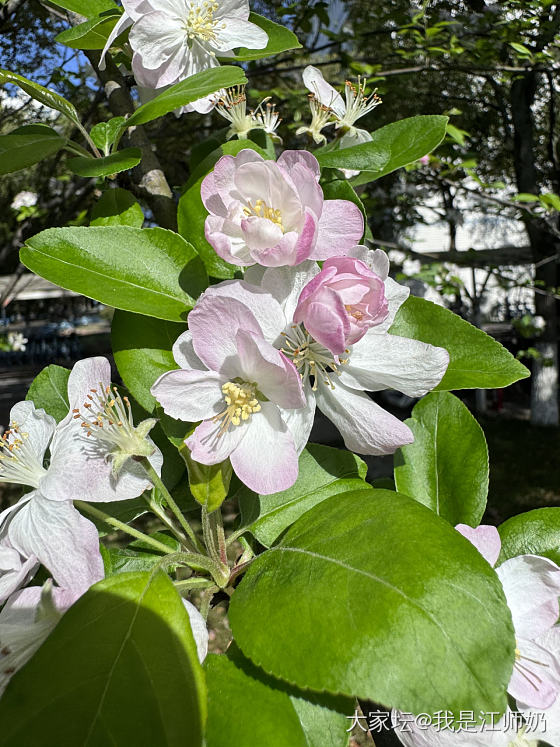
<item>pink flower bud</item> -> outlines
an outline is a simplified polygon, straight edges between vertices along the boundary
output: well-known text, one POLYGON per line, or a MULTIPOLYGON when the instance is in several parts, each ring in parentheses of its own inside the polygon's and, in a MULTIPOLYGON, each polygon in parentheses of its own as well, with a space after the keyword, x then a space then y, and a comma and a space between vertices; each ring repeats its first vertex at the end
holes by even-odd
POLYGON ((342 355, 347 347, 355 343, 363 337, 370 328, 383 322, 388 314, 388 304, 383 280, 360 260, 350 257, 337 257, 325 260, 322 271, 304 287, 300 295, 294 317, 295 323, 302 323, 314 339, 326 347, 335 355, 342 355))

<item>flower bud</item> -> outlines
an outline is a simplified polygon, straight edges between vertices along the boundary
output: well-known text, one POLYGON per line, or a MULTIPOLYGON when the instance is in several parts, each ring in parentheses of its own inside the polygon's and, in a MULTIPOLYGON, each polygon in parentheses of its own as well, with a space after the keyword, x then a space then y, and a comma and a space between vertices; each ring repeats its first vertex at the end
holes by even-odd
POLYGON ((337 257, 326 260, 321 271, 304 287, 300 295, 294 317, 295 322, 302 323, 314 339, 326 347, 335 355, 342 355, 348 347, 355 343, 365 335, 368 329, 383 322, 388 314, 388 304, 383 280, 360 260, 350 257, 337 257))

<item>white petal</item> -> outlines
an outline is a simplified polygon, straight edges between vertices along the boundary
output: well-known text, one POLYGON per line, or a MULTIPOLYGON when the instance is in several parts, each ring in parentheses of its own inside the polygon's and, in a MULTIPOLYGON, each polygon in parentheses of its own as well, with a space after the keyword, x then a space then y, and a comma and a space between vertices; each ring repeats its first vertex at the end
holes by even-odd
POLYGON ((65 419, 59 423, 58 430, 72 420, 72 409, 79 408, 86 402, 91 389, 99 388, 100 383, 103 388, 111 383, 111 369, 109 361, 103 357, 99 356, 83 359, 77 362, 70 373, 68 384, 69 413, 65 419))
POLYGON ((22 561, 20 554, 17 550, 6 546, 0 546, 0 560, 2 567, 0 570, 0 605, 11 595, 28 582, 39 566, 39 562, 34 554, 22 561))
POLYGON ((316 67, 309 65, 304 69, 303 76, 303 81, 308 90, 315 95, 321 104, 332 109, 338 117, 343 117, 346 111, 346 106, 342 96, 325 80, 321 71, 316 67))
POLYGON ((387 331, 390 328, 401 305, 406 301, 410 294, 409 288, 398 283, 388 276, 385 281, 385 295, 388 302, 389 312, 387 317, 384 322, 376 327, 377 332, 387 331))
POLYGON ((202 295, 209 300, 217 298, 234 299, 247 307, 258 323, 264 337, 268 342, 273 343, 284 329, 286 322, 281 306, 271 293, 263 289, 255 287, 244 281, 238 280, 228 280, 211 287, 202 295))
POLYGON ((129 35, 129 42, 134 51, 141 55, 143 67, 153 71, 158 68, 164 63, 170 63, 176 56, 179 50, 187 47, 187 37, 179 18, 167 14, 160 11, 156 11, 147 14, 135 23, 129 35))
POLYGON ((192 603, 187 600, 183 599, 183 603, 185 607, 189 617, 191 628, 196 646, 198 657, 201 664, 204 660, 208 652, 208 647, 209 635, 205 620, 197 608, 192 603))
POLYGON ((457 524, 454 528, 458 531, 467 539, 471 542, 493 568, 498 559, 501 549, 501 539, 498 531, 496 527, 489 525, 481 525, 475 528, 469 526, 464 524, 457 524))
POLYGON ((364 393, 349 389, 338 381, 334 390, 320 382, 316 394, 317 406, 336 426, 340 432, 348 449, 359 454, 381 455, 393 453, 398 448, 413 441, 413 436, 408 426, 375 403, 364 393))
POLYGON ((316 407, 315 394, 312 389, 308 378, 304 386, 304 392, 307 403, 305 407, 298 409, 287 409, 279 408, 282 419, 288 427, 293 437, 297 453, 300 454, 307 444, 313 426, 316 407))
POLYGON ((233 17, 222 17, 214 29, 215 38, 208 43, 212 48, 219 52, 229 51, 238 47, 243 47, 251 49, 262 49, 266 47, 268 43, 268 34, 258 26, 248 21, 233 17))
POLYGON ((386 280, 388 276, 390 264, 388 256, 382 249, 371 250, 362 245, 357 245, 350 250, 347 256, 354 257, 361 261, 382 279, 386 280))
POLYGON ((59 502, 50 501, 38 495, 18 512, 11 521, 8 530, 9 539, 12 545, 27 557, 34 554, 51 573, 58 585, 79 595, 104 576, 103 563, 99 550, 98 534, 94 524, 80 514, 74 507, 71 501, 59 502))
POLYGON ((249 18, 250 10, 248 0, 220 0, 218 8, 215 15, 216 18, 227 17, 234 17, 242 20, 246 20, 249 18))
POLYGON ((523 555, 506 560, 496 571, 502 583, 508 604, 511 611, 516 635, 521 638, 533 640, 554 625, 558 619, 559 613, 558 597, 560 596, 560 568, 548 559, 532 555, 523 555))
POLYGON ((213 371, 179 370, 164 373, 151 388, 151 393, 163 407, 164 411, 173 418, 188 422, 196 422, 210 418, 218 414, 225 406, 221 387, 226 382, 225 378, 213 371))
POLYGON ((206 368, 195 353, 192 341, 192 333, 188 330, 181 334, 174 344, 172 350, 174 359, 178 366, 186 370, 200 370, 205 372, 206 368))
POLYGON ((111 32, 103 49, 99 62, 99 70, 105 70, 106 65, 105 61, 105 57, 109 49, 117 37, 132 25, 133 21, 125 11, 111 32))
POLYGON ((364 337, 351 348, 348 365, 340 367, 341 374, 340 381, 351 388, 369 391, 391 388, 413 397, 421 397, 436 386, 441 381, 449 363, 449 354, 445 349, 415 340, 387 334, 378 334, 373 327, 364 337))
POLYGON ((316 262, 306 261, 295 267, 287 266, 267 269, 262 278, 261 287, 270 293, 279 303, 284 313, 287 324, 292 324, 295 311, 301 291, 315 276, 319 271, 319 267, 316 262))

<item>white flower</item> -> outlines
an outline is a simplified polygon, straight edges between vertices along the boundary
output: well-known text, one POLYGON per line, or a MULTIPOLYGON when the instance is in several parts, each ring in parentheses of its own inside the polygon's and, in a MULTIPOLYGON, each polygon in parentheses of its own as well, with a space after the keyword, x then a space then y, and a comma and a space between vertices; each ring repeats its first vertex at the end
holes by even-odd
POLYGON ((398 309, 408 296, 410 290, 388 277, 389 262, 385 253, 380 250, 372 253, 364 247, 357 247, 348 254, 363 261, 376 273, 384 284, 388 312, 383 321, 370 329, 340 357, 312 338, 303 325, 294 322, 294 316, 302 290, 320 273, 316 262, 307 261, 295 267, 249 268, 245 275, 246 281, 231 281, 212 286, 205 294, 215 297, 235 298, 249 308, 259 323, 264 335, 292 361, 302 377, 307 404, 299 410, 282 410, 281 414, 293 434, 298 452, 306 446, 313 423, 316 405, 338 427, 348 449, 361 454, 377 455, 391 453, 413 438, 408 426, 375 403, 365 392, 392 388, 414 397, 421 396, 438 384, 446 370, 449 358, 447 351, 418 341, 387 334, 398 309), (281 308, 271 313, 273 298, 281 308))
POLYGON ((11 206, 14 210, 18 210, 23 207, 31 207, 37 204, 38 199, 38 195, 31 191, 24 191, 19 192, 14 198, 11 204, 11 206))
POLYGON ((8 333, 8 343, 14 352, 20 351, 22 352, 26 350, 26 346, 28 339, 21 333, 8 333))
POLYGON ((208 647, 209 635, 205 620, 197 608, 190 602, 184 599, 182 600, 188 614, 194 640, 196 645, 198 657, 201 665, 208 654, 208 647))
POLYGON ((230 56, 234 48, 243 47, 262 49, 268 44, 268 34, 249 21, 249 0, 123 0, 124 14, 110 36, 103 52, 103 57, 115 38, 128 26, 132 26, 129 36, 129 42, 133 50, 132 69, 138 84, 150 88, 158 89, 181 81, 198 72, 219 65, 216 56, 230 56))
POLYGON ((296 131, 295 135, 309 134, 313 139, 316 144, 322 144, 326 143, 326 137, 322 134, 322 130, 334 123, 331 119, 333 112, 330 107, 322 103, 314 94, 309 94, 309 102, 312 115, 312 120, 310 124, 299 127, 296 131))
POLYGON ((303 73, 304 84, 322 106, 326 107, 331 111, 335 121, 335 129, 341 130, 342 136, 339 147, 347 147, 371 140, 370 132, 354 127, 355 122, 367 114, 380 104, 381 100, 375 92, 367 95, 366 90, 367 81, 359 78, 357 85, 347 80, 345 86, 345 99, 325 80, 321 71, 313 66, 307 66, 303 73))

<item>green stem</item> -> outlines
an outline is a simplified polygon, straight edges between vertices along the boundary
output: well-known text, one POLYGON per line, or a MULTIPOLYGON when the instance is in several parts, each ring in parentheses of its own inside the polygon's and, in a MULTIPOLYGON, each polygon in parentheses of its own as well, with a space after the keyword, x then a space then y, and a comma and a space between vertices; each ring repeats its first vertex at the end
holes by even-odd
POLYGON ((234 542, 239 539, 242 535, 248 531, 247 527, 242 527, 237 530, 231 534, 227 537, 226 546, 228 547, 234 542))
POLYGON ((202 570, 211 574, 215 582, 220 588, 224 588, 228 581, 229 577, 229 567, 225 573, 222 567, 209 557, 191 553, 178 552, 168 556, 164 559, 167 565, 175 562, 184 564, 196 570, 202 570))
POLYGON ((184 533, 176 526, 174 522, 157 502, 154 498, 152 494, 150 498, 144 497, 149 508, 165 525, 173 534, 178 541, 190 551, 194 551, 194 550, 184 533))
POLYGON ((142 464, 155 488, 162 494, 167 504, 178 520, 182 528, 192 542, 195 548, 202 554, 206 554, 206 549, 196 536, 193 530, 180 509, 167 489, 159 476, 150 463, 147 457, 143 457, 138 461, 142 464))
POLYGON ((96 158, 101 158, 102 156, 101 152, 100 152, 87 131, 80 122, 76 121, 75 123, 91 148, 96 158))
POLYGON ((179 591, 197 589, 205 589, 213 587, 217 590, 218 588, 214 583, 212 579, 198 577, 188 579, 174 582, 173 581, 175 588, 179 591))
POLYGON ((103 512, 89 504, 81 501, 74 501, 75 506, 80 510, 116 529, 120 530, 142 541, 151 546, 155 549, 168 555, 170 554, 170 547, 159 541, 141 532, 113 517, 103 512))

